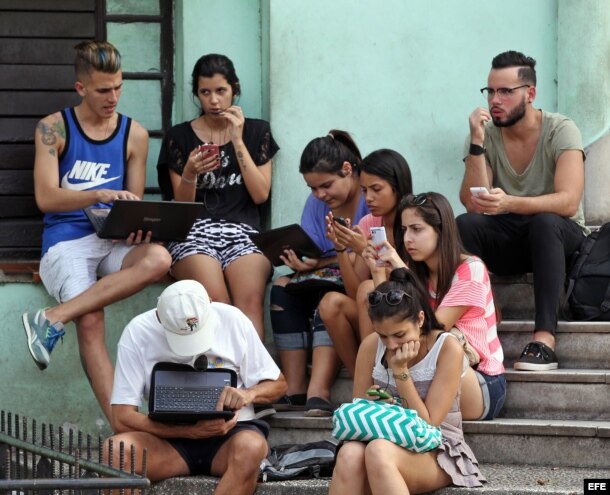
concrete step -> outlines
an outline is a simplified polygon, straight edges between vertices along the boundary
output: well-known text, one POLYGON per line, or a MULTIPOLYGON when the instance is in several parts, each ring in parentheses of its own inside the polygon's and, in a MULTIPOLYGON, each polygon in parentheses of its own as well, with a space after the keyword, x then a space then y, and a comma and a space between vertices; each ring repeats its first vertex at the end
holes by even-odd
MULTIPOLYGON (((511 418, 498 418, 492 421, 469 421, 463 423, 464 436, 481 463, 519 464, 590 468, 610 469, 610 421, 554 420, 511 418)), ((267 418, 272 427, 269 439, 271 446, 286 443, 303 443, 331 438, 332 418, 307 418, 300 412, 283 412, 267 418)))
MULTIPOLYGON (((506 401, 501 415, 504 417, 542 419, 551 419, 610 420, 610 369, 562 369, 545 372, 532 372, 507 369, 506 376, 508 384, 506 401)), ((332 388, 332 401, 336 404, 351 401, 353 382, 343 369, 332 388)))
MULTIPOLYGON (((491 495, 572 495, 583 493, 584 479, 608 480, 610 476, 610 469, 594 469, 560 468, 553 465, 541 467, 494 464, 482 464, 481 469, 488 481, 483 488, 471 489, 453 487, 440 489, 430 495, 476 495, 480 494, 491 495)), ((217 483, 217 478, 199 476, 191 477, 172 478, 155 484, 146 492, 150 495, 212 495, 217 483)), ((327 495, 330 479, 317 479, 259 483, 255 495, 327 495)))
MULTIPOLYGON (((577 322, 559 321, 556 338, 556 353, 558 357, 560 368, 577 369, 581 368, 590 369, 605 369, 610 365, 610 322, 577 322)), ((499 327, 499 337, 502 343, 505 356, 504 367, 512 367, 516 359, 518 359, 526 344, 531 341, 534 328, 533 320, 503 320, 499 327)))
MULTIPOLYGON (((535 311, 533 285, 533 274, 529 273, 527 274, 512 276, 499 276, 490 274, 495 300, 501 309, 502 317, 506 319, 534 319, 535 311)), ((562 300, 562 308, 566 305, 562 300)))
POLYGON ((502 417, 517 418, 571 420, 610 420, 610 370, 570 370, 562 369, 545 372, 527 372, 510 369, 506 373, 508 385, 505 405, 501 413, 502 417))

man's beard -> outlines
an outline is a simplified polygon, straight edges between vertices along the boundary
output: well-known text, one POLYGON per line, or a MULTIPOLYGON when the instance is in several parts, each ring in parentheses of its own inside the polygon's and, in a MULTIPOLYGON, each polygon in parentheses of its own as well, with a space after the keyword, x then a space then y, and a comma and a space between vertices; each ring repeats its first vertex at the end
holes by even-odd
POLYGON ((508 127, 512 126, 518 122, 524 117, 526 110, 526 103, 524 98, 519 106, 515 107, 507 116, 504 120, 497 118, 492 115, 492 121, 496 127, 508 127))

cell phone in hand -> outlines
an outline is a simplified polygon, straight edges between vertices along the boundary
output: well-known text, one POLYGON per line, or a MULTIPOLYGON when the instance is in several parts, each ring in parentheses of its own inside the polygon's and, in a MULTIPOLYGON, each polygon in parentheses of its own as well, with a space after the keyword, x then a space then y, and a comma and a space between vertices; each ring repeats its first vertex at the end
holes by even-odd
MULTIPOLYGON (((371 235, 371 239, 374 245, 375 246, 380 246, 383 242, 387 241, 387 237, 385 227, 371 227, 370 230, 371 235)), ((385 252, 387 249, 385 246, 378 250, 378 253, 381 254, 385 252)), ((378 259, 375 263, 379 266, 384 265, 384 261, 378 259)))
POLYGON ((345 227, 348 227, 347 221, 344 217, 333 215, 333 221, 345 227))
POLYGON ((212 156, 216 156, 219 155, 219 148, 217 144, 211 143, 205 143, 207 144, 200 145, 199 148, 199 152, 200 152, 204 155, 212 156))
POLYGON ((471 187, 470 189, 471 195, 477 197, 481 194, 489 194, 489 192, 487 188, 482 186, 480 187, 471 187))
POLYGON ((386 391, 380 389, 374 388, 370 388, 365 392, 369 395, 378 397, 381 399, 388 399, 392 397, 393 396, 386 391))

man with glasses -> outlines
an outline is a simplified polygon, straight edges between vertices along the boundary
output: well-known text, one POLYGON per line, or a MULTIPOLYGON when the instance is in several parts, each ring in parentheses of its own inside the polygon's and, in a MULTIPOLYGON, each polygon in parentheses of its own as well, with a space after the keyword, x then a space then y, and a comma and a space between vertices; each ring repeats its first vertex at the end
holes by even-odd
POLYGON ((535 59, 515 51, 506 51, 493 59, 487 85, 481 92, 488 102, 488 109, 476 108, 469 117, 470 132, 465 149, 465 173, 459 196, 469 212, 456 218, 465 249, 482 258, 494 274, 503 275, 533 272, 536 314, 533 340, 526 346, 514 367, 519 370, 544 371, 558 368, 558 361, 554 351, 560 297, 564 282, 567 260, 578 247, 586 231, 582 206, 584 183, 584 156, 581 135, 574 122, 562 115, 533 108, 536 95, 535 59))

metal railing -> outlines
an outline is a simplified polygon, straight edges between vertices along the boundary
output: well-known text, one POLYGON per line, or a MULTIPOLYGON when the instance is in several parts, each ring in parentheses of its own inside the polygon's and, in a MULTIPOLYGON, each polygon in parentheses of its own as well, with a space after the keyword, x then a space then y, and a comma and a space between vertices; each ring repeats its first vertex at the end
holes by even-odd
POLYGON ((40 438, 38 436, 37 423, 33 419, 29 426, 27 419, 3 410, 0 413, 0 493, 50 495, 66 493, 80 495, 102 493, 102 490, 111 490, 115 493, 139 493, 143 495, 150 482, 146 477, 147 450, 142 451, 142 475, 136 474, 136 451, 132 445, 129 449, 130 471, 125 471, 125 460, 126 450, 122 441, 119 446, 119 467, 112 466, 114 446, 112 440, 108 441, 108 463, 104 463, 103 458, 104 439, 98 436, 95 446, 90 434, 84 438, 80 430, 69 429, 67 435, 68 441, 63 427, 58 427, 56 436, 54 425, 42 423, 40 438))

